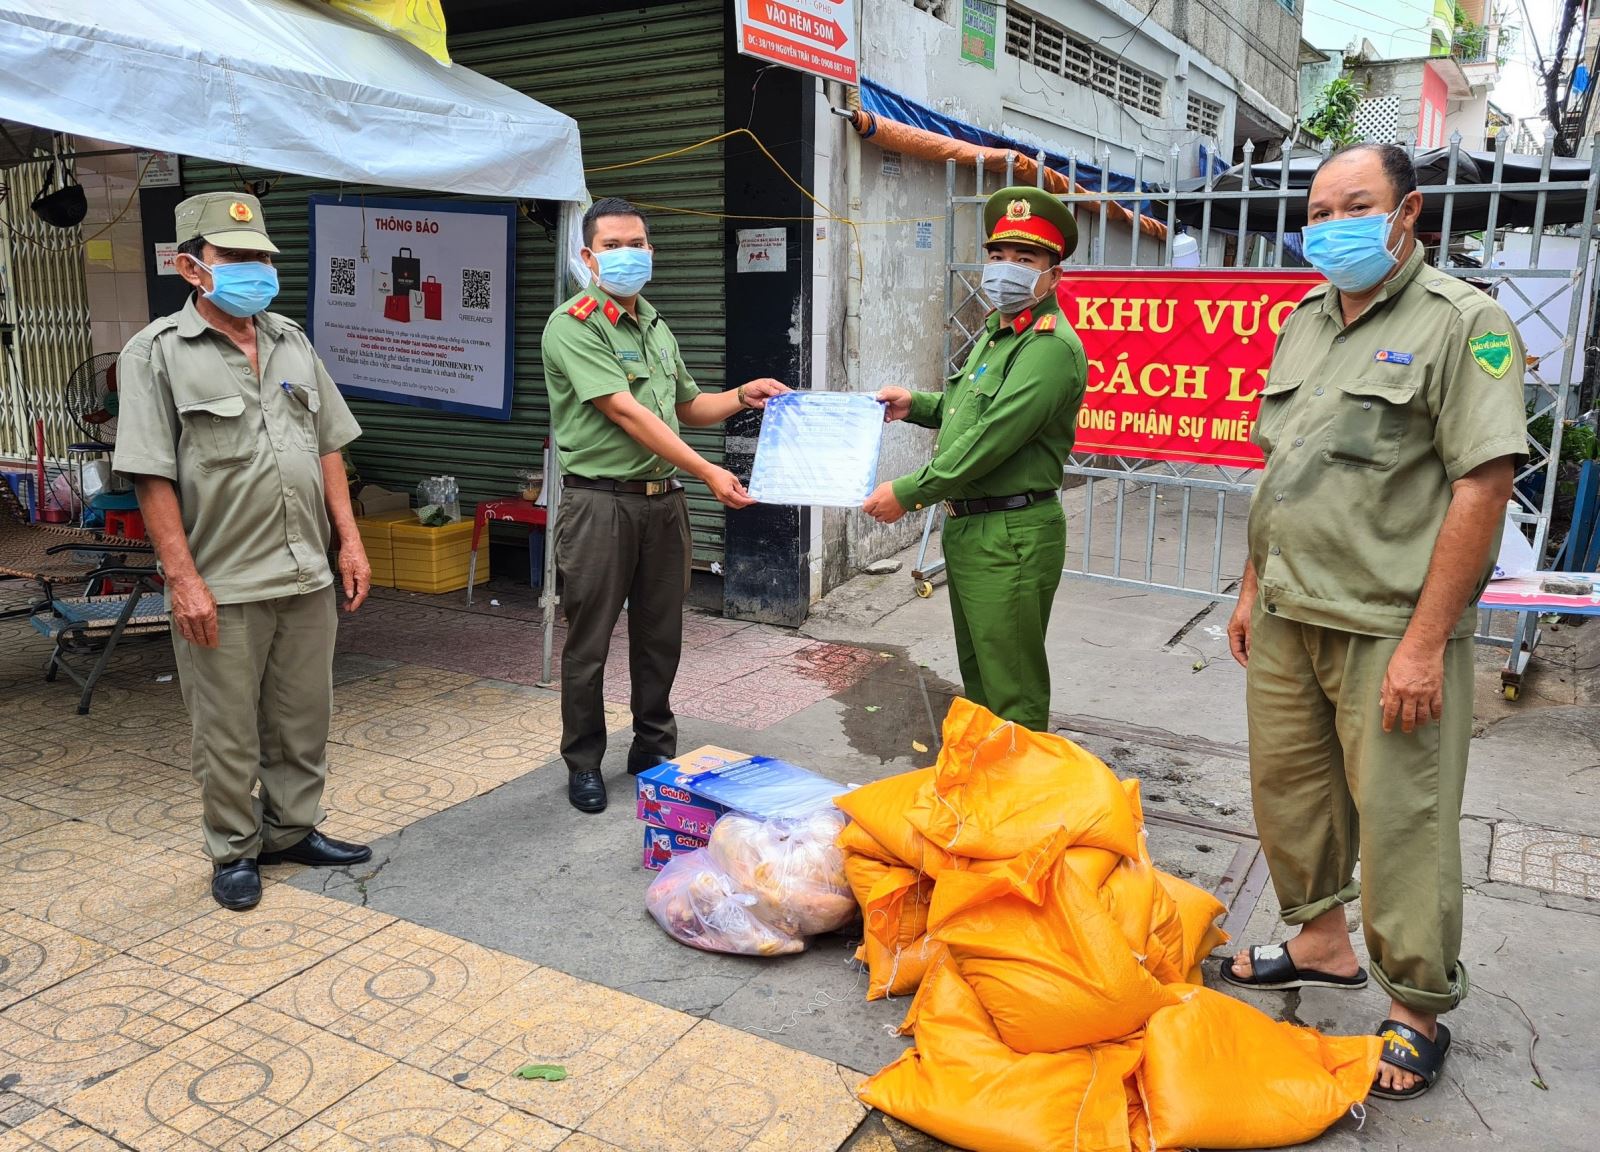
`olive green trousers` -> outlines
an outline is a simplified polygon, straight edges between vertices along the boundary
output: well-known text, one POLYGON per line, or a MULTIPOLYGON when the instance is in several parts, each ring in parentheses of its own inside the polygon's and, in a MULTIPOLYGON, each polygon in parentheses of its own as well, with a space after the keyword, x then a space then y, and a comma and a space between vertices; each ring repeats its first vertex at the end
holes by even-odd
POLYGON ((1258 602, 1253 618, 1247 680, 1251 783, 1256 823, 1285 922, 1298 925, 1359 897, 1373 977, 1397 1001, 1418 1012, 1443 1013, 1455 1007, 1468 992, 1467 972, 1459 961, 1463 905, 1459 823, 1472 727, 1474 662, 1472 638, 1449 640, 1444 656, 1443 720, 1406 732, 1383 732, 1380 688, 1399 638, 1366 636, 1297 623, 1265 611, 1258 602))

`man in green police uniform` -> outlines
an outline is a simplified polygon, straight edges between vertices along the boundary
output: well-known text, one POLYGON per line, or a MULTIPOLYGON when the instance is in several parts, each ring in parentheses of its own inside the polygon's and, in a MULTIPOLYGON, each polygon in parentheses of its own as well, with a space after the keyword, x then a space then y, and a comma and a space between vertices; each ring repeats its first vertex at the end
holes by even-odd
POLYGON ((1065 519, 1058 495, 1087 381, 1083 347, 1061 314, 1054 292, 1078 238, 1074 216, 1057 197, 1033 187, 1010 187, 991 195, 983 213, 988 259, 982 290, 995 308, 965 364, 940 395, 887 387, 878 394, 890 421, 902 419, 939 430, 933 460, 919 471, 880 485, 867 500, 864 510, 884 524, 942 501, 946 511, 943 545, 959 662, 966 695, 1002 717, 1034 730, 1049 730, 1050 689, 1044 637, 1065 557, 1065 519))
POLYGON ((1469 990, 1461 959, 1462 899, 1459 821, 1472 727, 1475 603, 1491 573, 1517 458, 1524 456, 1523 351, 1510 317, 1488 295, 1427 265, 1415 234, 1422 203, 1408 153, 1392 145, 1357 145, 1324 162, 1309 193, 1305 256, 1331 283, 1310 291, 1282 328, 1253 438, 1268 456, 1249 514, 1249 558, 1229 630, 1234 656, 1246 668, 1253 808, 1285 922, 1301 929, 1287 944, 1247 948, 1222 970, 1229 982, 1252 988, 1361 987, 1367 982, 1347 933, 1344 906, 1359 897, 1373 975, 1392 1000, 1374 1094, 1399 1100, 1419 1095, 1435 1083, 1452 1038, 1437 1016, 1456 1007, 1469 990))
POLYGON ((214 862, 212 896, 230 910, 252 907, 262 897, 258 865, 287 862, 338 867, 370 859, 370 849, 319 834, 331 705, 337 594, 328 560, 330 528, 337 533, 339 575, 352 612, 367 596, 371 573, 354 522, 340 449, 359 435, 359 428, 300 326, 265 310, 278 291, 273 253, 258 200, 248 195, 218 192, 189 198, 176 206, 177 271, 196 291, 182 311, 152 323, 128 343, 118 360, 119 424, 113 467, 131 477, 165 578, 180 686, 192 723, 192 769, 202 791, 205 847, 214 862))
POLYGON ((671 330, 641 293, 654 267, 648 225, 642 213, 626 201, 608 197, 595 203, 584 216, 582 258, 595 279, 592 287, 554 310, 540 343, 564 488, 556 529, 556 556, 568 629, 562 656, 562 753, 569 770, 569 800, 581 812, 601 812, 608 802, 601 767, 607 737, 603 681, 611 637, 625 601, 629 608, 629 660, 634 734, 627 769, 635 774, 676 755, 677 725, 669 700, 682 648, 682 613, 690 579, 691 541, 687 503, 677 473, 680 469, 702 480, 722 504, 735 510, 754 503, 735 475, 701 457, 678 436, 679 423, 697 428, 719 423, 745 408, 763 408, 767 398, 789 390, 776 380, 759 379, 718 394, 702 393, 691 378, 671 330))

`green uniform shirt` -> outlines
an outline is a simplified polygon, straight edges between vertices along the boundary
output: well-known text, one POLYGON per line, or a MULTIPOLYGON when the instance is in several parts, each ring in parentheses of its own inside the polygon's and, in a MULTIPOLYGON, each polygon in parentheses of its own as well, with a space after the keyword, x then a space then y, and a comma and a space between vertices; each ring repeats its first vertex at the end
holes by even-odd
POLYGON ((1053 297, 1008 322, 997 312, 991 314, 963 369, 950 377, 944 393, 913 393, 909 422, 939 429, 934 458, 924 467, 893 482, 894 495, 903 508, 915 511, 942 500, 1000 497, 1061 488, 1063 468, 1074 442, 1077 417, 1086 389, 1086 362, 1082 345, 1063 317, 1053 297))
POLYGON ((640 296, 635 321, 596 285, 557 308, 548 321, 540 344, 561 471, 586 478, 624 481, 664 479, 673 475, 677 469, 643 447, 592 404, 595 399, 628 391, 642 405, 678 432, 677 406, 700 394, 682 359, 676 339, 652 305, 640 296))
POLYGON ((258 380, 243 352, 199 315, 192 298, 182 311, 153 322, 127 343, 118 360, 118 429, 112 466, 122 474, 164 477, 177 485, 184 528, 197 569, 219 603, 242 603, 310 592, 333 582, 327 554, 331 542, 320 456, 337 451, 361 434, 358 426, 303 330, 290 319, 266 312, 256 316, 258 380))
MULTIPOLYGON (((1282 327, 1252 438, 1268 457, 1249 516, 1249 550, 1266 610, 1299 622, 1375 636, 1402 636, 1414 611, 1452 495, 1451 484, 1483 464, 1504 456, 1525 457, 1524 351, 1514 325, 1494 299, 1466 283, 1424 265, 1420 245, 1364 314, 1346 327, 1336 291, 1325 285, 1312 289, 1282 327)), ((1452 634, 1460 638, 1474 633, 1475 610, 1470 604, 1452 634)), ((1482 582, 1492 574, 1494 549, 1483 559, 1482 582)))

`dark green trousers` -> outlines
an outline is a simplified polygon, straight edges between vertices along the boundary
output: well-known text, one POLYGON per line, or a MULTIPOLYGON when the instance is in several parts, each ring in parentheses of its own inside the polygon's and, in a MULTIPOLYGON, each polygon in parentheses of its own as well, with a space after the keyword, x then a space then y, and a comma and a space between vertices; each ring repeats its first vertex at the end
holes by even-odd
POLYGON ((1059 501, 1051 500, 1016 510, 945 519, 942 539, 956 644, 965 695, 1005 719, 1036 731, 1049 731, 1050 679, 1045 640, 1053 599, 1061 578, 1065 555, 1065 517, 1059 501))
POLYGON ((625 601, 628 605, 629 665, 635 750, 668 758, 676 755, 677 727, 669 699, 681 656, 684 608, 689 582, 692 547, 686 498, 681 490, 654 497, 567 487, 563 494, 556 529, 556 552, 567 631, 562 657, 562 754, 570 772, 599 770, 607 742, 604 678, 611 640, 625 601))

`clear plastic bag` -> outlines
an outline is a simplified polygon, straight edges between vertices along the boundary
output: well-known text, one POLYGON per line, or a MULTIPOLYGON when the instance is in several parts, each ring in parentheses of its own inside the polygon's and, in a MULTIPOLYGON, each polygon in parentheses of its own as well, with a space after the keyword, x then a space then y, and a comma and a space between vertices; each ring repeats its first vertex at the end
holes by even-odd
POLYGON ((755 897, 741 890, 712 860, 707 851, 702 849, 674 858, 651 885, 646 895, 647 910, 668 934, 679 941, 707 951, 757 956, 772 956, 804 951, 804 940, 766 924, 754 914, 755 897))
POLYGON ((839 810, 825 807, 803 818, 765 821, 730 813, 720 818, 713 829, 707 850, 714 862, 740 890, 754 897, 754 914, 786 934, 805 936, 835 931, 852 922, 859 910, 844 873, 843 854, 835 843, 848 818, 839 810))

